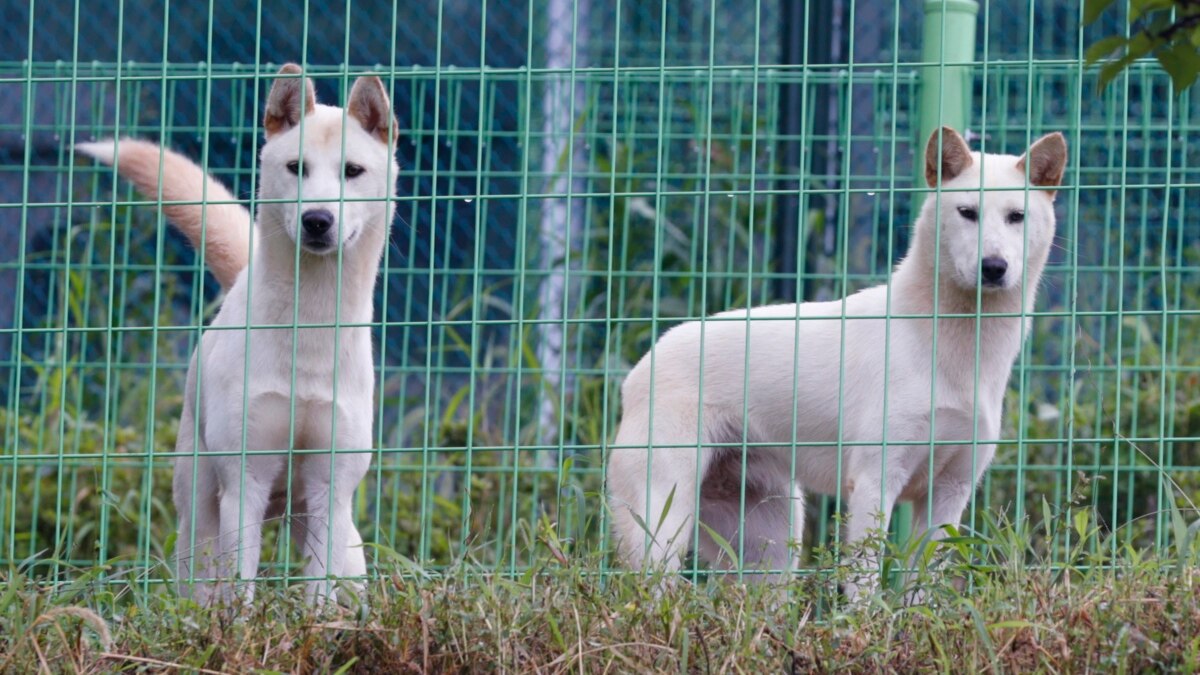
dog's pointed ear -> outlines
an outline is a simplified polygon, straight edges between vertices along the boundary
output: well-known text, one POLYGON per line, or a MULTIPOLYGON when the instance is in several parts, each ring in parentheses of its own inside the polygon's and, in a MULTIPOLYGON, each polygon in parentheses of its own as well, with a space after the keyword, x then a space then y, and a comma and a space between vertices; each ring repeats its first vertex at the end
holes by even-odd
MULTIPOLYGON (((310 78, 292 77, 284 77, 275 80, 268 96, 264 119, 264 128, 268 139, 297 125, 302 116, 310 114, 314 110, 316 103, 314 86, 310 78)), ((287 63, 279 70, 279 75, 295 76, 302 73, 301 67, 293 63, 287 63)))
MULTIPOLYGON (((1034 142, 1025 154, 1021 156, 1016 165, 1017 170, 1024 173, 1028 162, 1028 178, 1031 185, 1042 187, 1056 187, 1060 185, 1065 172, 1065 167, 1067 160, 1067 146, 1063 133, 1056 132, 1046 135, 1034 142)), ((1047 191, 1052 200, 1056 191, 1047 191)))
POLYGON ((925 176, 929 187, 936 187, 939 180, 939 167, 941 183, 952 180, 973 164, 970 148, 963 137, 950 127, 944 126, 932 133, 927 144, 925 156, 925 176), (939 148, 939 133, 941 138, 941 143, 939 148))
POLYGON ((364 76, 356 79, 352 87, 347 104, 347 114, 358 121, 366 132, 373 135, 385 144, 394 147, 398 137, 399 125, 392 111, 390 100, 380 78, 373 76, 364 76))

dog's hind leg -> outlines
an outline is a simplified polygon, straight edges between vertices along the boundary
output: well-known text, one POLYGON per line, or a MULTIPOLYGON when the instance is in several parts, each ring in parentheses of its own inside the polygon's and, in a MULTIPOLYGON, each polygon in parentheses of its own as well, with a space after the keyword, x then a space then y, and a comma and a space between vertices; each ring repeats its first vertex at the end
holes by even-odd
POLYGON ((802 539, 804 520, 804 493, 789 477, 789 467, 780 465, 775 456, 758 453, 748 456, 748 469, 743 472, 740 449, 730 448, 720 455, 711 468, 701 489, 700 519, 702 524, 697 545, 697 556, 713 568, 728 570, 740 568, 751 573, 747 578, 751 581, 783 581, 799 565, 798 546, 802 539), (725 541, 719 544, 713 537, 713 532, 725 541), (737 559, 731 559, 726 547, 730 548, 737 559), (742 508, 744 482, 744 513, 742 508))
POLYGON ((191 594, 199 604, 206 604, 211 600, 213 580, 217 577, 216 550, 219 544, 220 524, 220 515, 217 495, 218 489, 214 475, 204 458, 195 463, 191 457, 181 457, 176 460, 176 476, 183 478, 176 483, 176 508, 179 515, 179 527, 176 541, 177 579, 185 595, 191 594))
POLYGON ((360 533, 351 521, 348 538, 348 542, 343 569, 343 576, 352 577, 364 577, 367 572, 363 539, 360 533))
POLYGON ((217 499, 218 488, 211 468, 203 455, 205 451, 203 440, 195 438, 194 416, 191 392, 195 389, 189 387, 181 416, 176 444, 176 456, 173 480, 173 499, 179 522, 176 539, 176 580, 183 595, 192 595, 198 603, 208 604, 211 594, 211 581, 217 574, 214 555, 220 529, 217 499))
POLYGON ((661 564, 668 570, 678 569, 681 557, 691 542, 697 506, 697 487, 706 473, 713 454, 712 448, 699 445, 695 401, 674 402, 656 401, 657 413, 653 419, 654 445, 648 449, 649 427, 648 412, 638 406, 627 408, 609 456, 607 475, 615 541, 619 555, 629 565, 636 568, 646 568, 661 564))

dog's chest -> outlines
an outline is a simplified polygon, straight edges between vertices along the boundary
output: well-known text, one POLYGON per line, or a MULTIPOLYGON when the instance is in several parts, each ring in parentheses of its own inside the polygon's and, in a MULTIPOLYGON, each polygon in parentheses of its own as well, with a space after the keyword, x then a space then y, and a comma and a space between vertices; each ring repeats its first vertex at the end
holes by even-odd
POLYGON ((371 396, 372 387, 371 352, 369 330, 365 327, 320 326, 333 321, 310 320, 297 321, 298 327, 252 331, 249 360, 257 369, 250 376, 261 383, 255 387, 271 393, 295 393, 298 397, 310 400, 331 400, 335 391, 340 401, 350 397, 371 396))
POLYGON ((247 330, 209 330, 204 337, 208 347, 202 365, 206 375, 228 381, 222 388, 228 391, 242 390, 243 384, 251 400, 260 395, 277 395, 309 401, 322 401, 357 402, 364 398, 369 400, 373 392, 372 354, 369 330, 358 316, 345 316, 301 304, 293 314, 291 302, 269 302, 267 297, 256 298, 247 330))

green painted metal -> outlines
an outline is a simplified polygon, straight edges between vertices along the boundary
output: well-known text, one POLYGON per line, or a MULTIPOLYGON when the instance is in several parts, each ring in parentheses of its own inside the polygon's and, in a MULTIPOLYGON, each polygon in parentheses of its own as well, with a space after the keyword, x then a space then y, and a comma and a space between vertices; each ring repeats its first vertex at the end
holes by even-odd
MULTIPOLYGON (((378 66, 305 64, 324 92, 341 93, 360 72, 379 73, 393 92, 402 129, 399 217, 383 264, 377 300, 376 457, 356 503, 356 520, 380 562, 393 561, 392 551, 436 570, 466 559, 509 575, 524 573, 535 548, 552 544, 567 555, 608 550, 601 474, 619 413, 620 379, 662 331, 685 319, 781 299, 780 288, 802 289, 807 299, 828 299, 886 279, 906 245, 912 202, 927 194, 918 162, 923 141, 939 123, 983 134, 989 151, 1021 152, 1037 134, 1063 129, 1073 152, 1059 198, 1059 238, 1006 402, 1004 440, 966 521, 984 533, 998 513, 1035 517, 1088 507, 1116 535, 1109 542, 1167 550, 1173 540, 1169 503, 1185 508, 1200 486, 1200 222, 1187 215, 1200 182, 1195 92, 1172 98, 1167 77, 1152 64, 1137 63, 1104 93, 1081 67, 1085 36, 1075 27, 1074 51, 1049 57, 1037 51, 1045 26, 1029 20, 1020 59, 994 43, 995 10, 962 1, 926 3, 923 23, 889 24, 882 41, 898 46, 921 25, 923 52, 862 56, 868 33, 859 28, 838 64, 776 64, 756 46, 736 64, 719 59, 722 23, 703 24, 679 58, 671 6, 623 2, 616 14, 638 11, 656 20, 651 46, 626 44, 635 24, 618 22, 565 68, 409 66, 383 56, 378 66), (551 277, 538 224, 553 201, 566 202, 572 243, 560 264, 565 287, 556 313, 543 312, 538 289, 551 277), (550 374, 537 357, 550 325, 560 334, 559 363, 550 374), (794 261, 779 261, 779 222, 796 223, 794 261), (575 94, 546 108, 545 94, 565 80, 575 94), (570 127, 556 140, 546 112, 564 111, 570 127), (543 161, 548 139, 568 149, 561 161, 543 161), (780 101, 789 87, 795 117, 783 125, 780 101), (795 218, 777 218, 786 191, 795 218), (774 155, 783 143, 796 143, 790 161, 774 155), (611 58, 596 58, 604 41, 615 43, 611 58)), ((165 561, 174 547, 170 468, 187 359, 218 298, 198 258, 182 247, 157 216, 156 195, 139 196, 105 170, 71 158, 67 141, 118 134, 153 137, 185 149, 248 199, 257 184, 260 109, 274 64, 48 61, 0 62, 0 85, 23 94, 20 118, 0 119, 0 138, 19 139, 19 151, 0 173, 20 189, 0 210, 19 242, 0 267, 13 280, 14 312, 0 327, 9 349, 0 356, 5 395, 0 401, 0 563, 52 581, 100 568, 106 581, 150 586, 170 577, 165 561)), ((272 577, 295 578, 300 568, 286 537, 272 535, 265 563, 272 577)), ((837 541, 831 498, 811 500, 811 545, 837 541)), ((759 2, 750 23, 761 45, 770 45, 771 6, 759 2)), ((1042 543, 1064 563, 1074 536, 1068 527, 1042 543)), ((842 25, 862 27, 875 9, 849 1, 842 25)), ((530 24, 546 21, 539 3, 529 2, 530 24)), ((527 54, 539 49, 537 35, 521 34, 527 54)), ((455 20, 438 14, 438 41, 455 20)), ((480 43, 478 61, 485 62, 494 45, 480 43)), ((117 27, 118 45, 134 39, 117 27)))
MULTIPOLYGON (((973 0, 926 0, 923 5, 924 15, 921 38, 921 60, 928 65, 919 69, 920 91, 917 140, 928 139, 935 129, 945 126, 964 131, 971 128, 971 108, 974 104, 972 67, 966 64, 974 60, 975 54, 978 3, 973 0)), ((897 506, 892 528, 897 542, 907 542, 911 530, 912 504, 902 503, 897 506)), ((924 156, 920 151, 914 153, 915 165, 913 180, 918 187, 925 181, 924 156)), ((915 214, 925 197, 922 193, 913 193, 911 211, 915 214)))
MULTIPOLYGON (((976 29, 979 6, 975 0, 926 0, 923 5, 924 13, 921 35, 921 62, 928 65, 919 68, 920 92, 918 139, 927 139, 934 130, 943 125, 959 130, 973 129, 974 118, 972 109, 975 103, 973 92, 975 68, 970 64, 976 60, 976 29)), ((919 185, 924 179, 923 155, 917 152, 914 176, 919 185)))

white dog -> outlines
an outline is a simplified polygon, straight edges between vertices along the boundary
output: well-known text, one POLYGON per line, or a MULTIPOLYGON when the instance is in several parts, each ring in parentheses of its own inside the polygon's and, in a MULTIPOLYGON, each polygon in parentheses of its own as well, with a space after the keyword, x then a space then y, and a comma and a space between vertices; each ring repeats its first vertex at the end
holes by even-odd
MULTIPOLYGON (((371 462, 374 377, 370 330, 374 285, 392 217, 398 168, 393 154, 397 127, 386 92, 378 77, 357 78, 344 109, 316 104, 313 85, 295 64, 283 66, 266 102, 257 231, 251 241, 249 215, 227 191, 188 159, 145 142, 127 140, 80 144, 76 150, 113 165, 147 196, 191 203, 162 206, 167 215, 198 246, 227 293, 220 311, 204 335, 189 368, 178 438, 173 500, 180 518, 177 573, 181 581, 256 576, 260 558, 263 521, 283 514, 290 487, 293 539, 308 558, 304 571, 312 598, 329 594, 328 576, 362 576, 366 571, 361 539, 351 519, 351 498, 371 462)), ((214 598, 211 586, 200 583, 195 592, 201 603, 214 598)), ((217 597, 231 597, 227 583, 217 597)))
MULTIPOLYGON (((630 372, 623 386, 623 417, 610 455, 607 476, 619 555, 634 567, 660 562, 673 570, 690 544, 707 564, 728 568, 731 564, 708 527, 739 553, 744 567, 783 570, 797 563, 789 544, 801 542, 803 493, 840 494, 846 510, 845 542, 861 542, 872 527, 886 526, 897 499, 914 503, 914 537, 932 525, 957 524, 980 476, 992 460, 1001 425, 1002 399, 1027 326, 1055 231, 1054 192, 1064 173, 1067 146, 1061 133, 1043 136, 1021 157, 974 153, 953 129, 933 134, 926 149, 927 184, 943 189, 927 198, 916 222, 909 252, 886 285, 869 288, 837 301, 768 306, 727 312, 670 329, 630 372)), ((852 583, 845 590, 852 598, 860 590, 852 583)))

